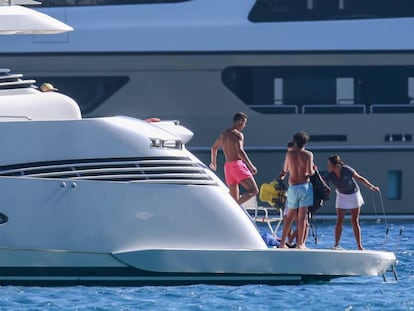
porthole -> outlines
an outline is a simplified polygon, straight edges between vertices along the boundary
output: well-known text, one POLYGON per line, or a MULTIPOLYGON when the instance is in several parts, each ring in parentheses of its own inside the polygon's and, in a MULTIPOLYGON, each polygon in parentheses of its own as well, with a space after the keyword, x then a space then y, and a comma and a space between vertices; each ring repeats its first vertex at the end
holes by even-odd
POLYGON ((8 218, 5 214, 1 213, 0 214, 0 225, 4 224, 8 222, 8 218))

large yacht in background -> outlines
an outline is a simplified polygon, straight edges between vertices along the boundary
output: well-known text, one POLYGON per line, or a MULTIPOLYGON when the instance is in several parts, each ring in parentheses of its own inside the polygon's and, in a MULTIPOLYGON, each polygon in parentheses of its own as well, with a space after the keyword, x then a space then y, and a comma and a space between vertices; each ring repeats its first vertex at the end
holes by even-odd
MULTIPOLYGON (((0 67, 6 67, 42 82, 51 82, 79 103, 83 115, 90 117, 120 115, 144 118, 178 119, 196 134, 187 147, 208 164, 210 145, 222 129, 231 123, 232 115, 238 111, 248 112, 249 122, 245 131, 246 148, 259 170, 258 182, 268 181, 278 174, 282 163, 286 144, 297 130, 306 130, 311 136, 310 150, 314 151, 317 165, 324 170, 329 154, 339 153, 344 160, 381 188, 386 212, 392 214, 413 214, 414 193, 411 189, 414 176, 413 154, 414 78, 414 42, 411 38, 414 25, 414 2, 410 0, 193 0, 47 0, 37 9, 74 26, 75 32, 48 36, 0 37, 0 67)), ((367 203, 362 213, 376 214, 382 197, 365 195, 367 203)), ((334 213, 332 201, 320 213, 334 213)))

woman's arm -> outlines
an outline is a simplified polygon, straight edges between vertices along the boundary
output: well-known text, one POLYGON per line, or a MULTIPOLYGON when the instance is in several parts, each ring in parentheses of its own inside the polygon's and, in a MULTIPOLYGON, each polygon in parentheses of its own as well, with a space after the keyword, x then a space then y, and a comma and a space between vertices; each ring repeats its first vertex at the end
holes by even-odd
POLYGON ((354 178, 363 184, 371 190, 377 192, 381 191, 380 190, 380 188, 376 186, 375 186, 371 183, 364 177, 360 175, 355 171, 353 175, 354 178))

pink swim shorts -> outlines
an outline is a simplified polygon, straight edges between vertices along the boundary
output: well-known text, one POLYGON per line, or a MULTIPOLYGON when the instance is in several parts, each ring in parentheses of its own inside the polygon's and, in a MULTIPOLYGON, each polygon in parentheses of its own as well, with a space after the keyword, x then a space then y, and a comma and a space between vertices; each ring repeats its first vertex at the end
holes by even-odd
POLYGON ((238 160, 236 161, 226 162, 224 166, 225 180, 228 185, 233 184, 238 184, 242 181, 252 176, 252 174, 246 165, 242 160, 238 160))

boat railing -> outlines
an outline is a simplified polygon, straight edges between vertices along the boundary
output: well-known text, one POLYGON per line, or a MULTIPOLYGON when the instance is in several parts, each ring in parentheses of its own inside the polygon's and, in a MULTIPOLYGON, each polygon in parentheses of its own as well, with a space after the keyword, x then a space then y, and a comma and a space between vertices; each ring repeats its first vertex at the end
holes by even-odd
POLYGON ((382 105, 377 104, 379 105, 371 105, 370 108, 370 113, 414 113, 414 104, 394 104, 386 105, 380 104, 382 105))
POLYGON ((336 114, 341 113, 341 114, 346 113, 365 114, 366 112, 366 106, 364 105, 346 104, 339 104, 341 105, 335 104, 337 105, 303 105, 302 108, 302 114, 321 114, 332 113, 336 114))
POLYGON ((269 105, 250 105, 250 108, 257 112, 264 113, 268 113, 287 114, 297 114, 298 112, 298 106, 294 105, 285 105, 281 104, 277 103, 279 104, 269 105))
POLYGON ((21 115, 23 116, 17 115, 0 115, 0 118, 3 119, 20 119, 29 120, 29 121, 33 119, 29 116, 27 116, 21 115))
POLYGON ((369 114, 388 113, 414 113, 414 99, 412 102, 405 104, 376 104, 370 105, 354 104, 352 99, 341 99, 335 104, 314 104, 304 105, 300 107, 296 105, 286 105, 282 104, 266 105, 249 105, 250 108, 259 113, 276 114, 299 114, 297 113, 306 114, 364 114, 371 113, 369 114))
POLYGON ((355 102, 356 101, 352 98, 340 98, 337 100, 337 104, 340 105, 353 105, 355 102))

